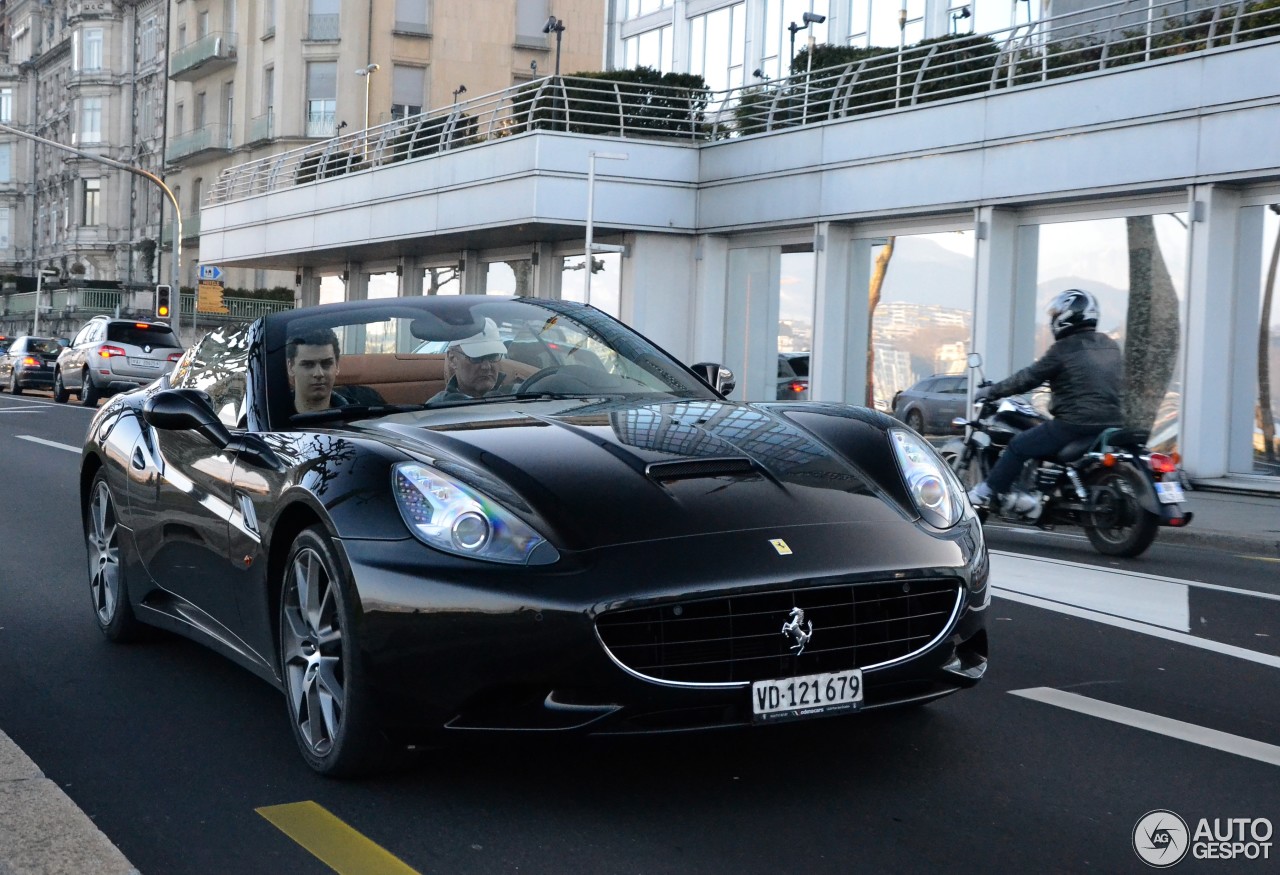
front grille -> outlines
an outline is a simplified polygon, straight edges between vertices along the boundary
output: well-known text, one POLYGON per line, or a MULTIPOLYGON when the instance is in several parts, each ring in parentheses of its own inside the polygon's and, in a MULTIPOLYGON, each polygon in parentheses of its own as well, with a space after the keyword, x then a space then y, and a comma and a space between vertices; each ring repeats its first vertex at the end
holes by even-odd
POLYGON ((617 661, 640 676, 673 683, 735 683, 872 666, 899 659, 919 650, 946 631, 958 603, 961 583, 951 578, 903 581, 858 583, 672 602, 656 606, 606 612, 597 618, 597 631, 603 643, 617 661), (781 631, 796 606, 804 610, 806 628, 812 622, 812 636, 800 657, 790 649, 796 641, 781 631))

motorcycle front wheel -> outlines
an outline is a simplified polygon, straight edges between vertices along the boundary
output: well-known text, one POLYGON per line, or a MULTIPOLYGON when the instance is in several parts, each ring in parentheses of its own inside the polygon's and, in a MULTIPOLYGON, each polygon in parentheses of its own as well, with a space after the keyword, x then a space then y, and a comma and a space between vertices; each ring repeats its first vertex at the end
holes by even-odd
POLYGON ((1135 557, 1145 552, 1154 540, 1158 529, 1158 517, 1141 506, 1134 480, 1139 474, 1125 467, 1116 467, 1102 471, 1090 480, 1089 489, 1094 505, 1093 524, 1084 526, 1086 534, 1094 549, 1105 555, 1123 557, 1135 557))
POLYGON ((984 479, 979 471, 980 465, 975 454, 970 450, 949 446, 942 449, 940 454, 944 461, 951 469, 963 487, 967 490, 971 489, 984 479))

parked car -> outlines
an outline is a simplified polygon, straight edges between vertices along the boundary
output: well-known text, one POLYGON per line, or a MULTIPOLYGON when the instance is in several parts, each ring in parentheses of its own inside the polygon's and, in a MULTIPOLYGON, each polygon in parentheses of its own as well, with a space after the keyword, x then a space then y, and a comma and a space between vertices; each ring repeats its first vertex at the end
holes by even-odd
POLYGON ((97 316, 90 320, 58 356, 53 379, 54 399, 62 404, 74 393, 85 407, 95 407, 101 398, 147 385, 173 369, 182 352, 181 344, 169 324, 97 316))
POLYGON ((934 375, 918 382, 909 388, 896 394, 893 401, 893 416, 921 434, 950 433, 952 419, 965 415, 965 406, 967 398, 967 375, 934 375))
MULTIPOLYGON (((374 768, 408 744, 492 732, 631 733, 755 726, 922 703, 976 684, 986 671, 987 556, 980 524, 956 479, 931 447, 887 416, 855 406, 818 405, 803 417, 725 399, 733 375, 713 362, 688 367, 603 312, 575 302, 486 296, 424 296, 339 303, 278 313, 212 333, 185 354, 169 380, 107 401, 89 427, 82 458, 81 501, 94 619, 108 640, 127 641, 149 624, 188 636, 255 673, 283 692, 281 708, 305 762, 319 773, 350 776, 374 768), (488 330, 489 320, 516 337, 557 328, 565 344, 593 351, 593 364, 537 365, 501 358, 498 394, 431 400, 444 384, 443 355, 410 353, 421 342, 463 339, 488 330), (335 344, 335 393, 357 383, 375 401, 296 413, 285 360, 289 339, 335 344), (350 351, 376 328, 376 338, 397 338, 397 349, 350 351)), ((197 666, 183 682, 201 683, 197 666)))
POLYGON ((810 352, 792 352, 790 353, 779 353, 777 400, 807 400, 809 396, 809 370, 810 352))
POLYGON ((54 364, 61 348, 53 337, 17 336, 0 355, 0 389, 7 388, 13 395, 20 395, 25 388, 49 389, 53 384, 54 364))

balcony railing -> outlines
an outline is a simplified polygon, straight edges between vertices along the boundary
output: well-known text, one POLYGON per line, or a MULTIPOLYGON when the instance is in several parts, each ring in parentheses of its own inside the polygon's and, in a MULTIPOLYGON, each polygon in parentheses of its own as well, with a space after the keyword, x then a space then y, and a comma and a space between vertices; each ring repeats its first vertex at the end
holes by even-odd
POLYGON ((170 60, 169 78, 176 80, 193 80, 235 64, 237 34, 229 32, 220 32, 208 35, 172 53, 170 60))
MULTIPOLYGON (((185 214, 182 217, 182 238, 185 243, 200 236, 201 217, 199 213, 185 214)), ((173 232, 173 226, 171 222, 165 222, 161 231, 161 243, 166 246, 172 244, 173 232)))
POLYGON ((214 151, 228 151, 232 148, 231 129, 223 123, 209 124, 187 133, 175 136, 169 141, 165 156, 167 162, 177 162, 203 152, 214 151))
MULTIPOLYGON (((828 59, 844 54, 854 58, 773 81, 719 91, 575 77, 548 77, 454 105, 229 168, 211 186, 207 202, 216 203, 420 157, 533 130, 698 143, 752 135, 877 112, 897 110, 1165 59, 1280 35, 1280 6, 1272 0, 1220 1, 1215 5, 1188 11, 1182 0, 1118 0, 1096 7, 980 35, 958 35, 906 48, 849 50, 822 46, 828 59)), ((308 135, 323 136, 321 123, 333 125, 331 112, 308 117, 308 135)))
POLYGON ((274 138, 274 114, 271 110, 250 120, 246 140, 246 144, 260 143, 274 138))

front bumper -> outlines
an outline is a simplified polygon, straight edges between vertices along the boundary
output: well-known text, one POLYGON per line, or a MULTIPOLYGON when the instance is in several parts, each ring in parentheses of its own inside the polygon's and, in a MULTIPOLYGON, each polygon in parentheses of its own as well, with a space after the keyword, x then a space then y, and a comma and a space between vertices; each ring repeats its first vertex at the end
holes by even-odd
MULTIPOLYGON (((977 684, 986 670, 986 553, 979 534, 961 538, 928 539, 942 548, 923 558, 949 560, 890 570, 877 562, 832 564, 815 555, 808 565, 796 563, 785 580, 742 558, 757 537, 737 534, 607 549, 565 559, 551 569, 504 568, 444 559, 417 541, 342 541, 364 608, 361 643, 365 664, 382 710, 382 723, 398 737, 412 739, 430 730, 575 730, 598 733, 650 733, 751 725, 750 680, 726 684, 675 683, 643 677, 624 668, 603 645, 596 619, 611 611, 777 588, 803 589, 840 579, 954 579, 959 596, 940 633, 908 657, 864 669, 864 710, 926 701, 977 684)), ((811 672, 799 666, 781 677, 811 672)))

